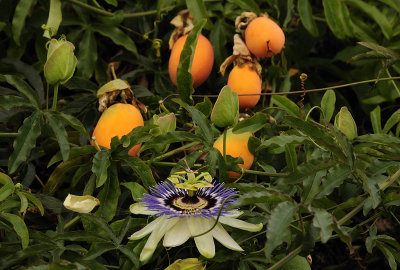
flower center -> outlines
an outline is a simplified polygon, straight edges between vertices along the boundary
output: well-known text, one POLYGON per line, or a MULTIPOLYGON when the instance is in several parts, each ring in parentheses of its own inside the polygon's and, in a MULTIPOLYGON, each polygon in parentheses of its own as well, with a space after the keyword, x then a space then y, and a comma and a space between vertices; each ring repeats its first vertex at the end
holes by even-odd
POLYGON ((197 209, 202 209, 206 208, 209 204, 209 202, 206 198, 198 196, 189 196, 185 195, 187 196, 181 196, 177 197, 172 200, 172 206, 173 206, 181 210, 188 211, 193 211, 197 209))

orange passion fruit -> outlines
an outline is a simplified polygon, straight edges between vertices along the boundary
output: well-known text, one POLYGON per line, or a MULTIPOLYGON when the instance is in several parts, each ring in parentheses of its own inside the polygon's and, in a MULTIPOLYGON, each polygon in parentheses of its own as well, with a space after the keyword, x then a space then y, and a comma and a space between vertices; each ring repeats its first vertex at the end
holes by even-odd
MULTIPOLYGON (((193 86, 197 87, 203 83, 208 77, 211 72, 214 60, 214 54, 213 49, 211 44, 207 38, 200 34, 197 42, 193 60, 191 69, 191 73, 193 78, 193 86)), ((187 38, 188 34, 186 34, 178 39, 174 44, 172 48, 171 53, 169 60, 169 72, 170 78, 174 85, 177 85, 177 70, 180 59, 181 53, 187 38)))
POLYGON ((239 106, 240 109, 251 108, 255 106, 258 102, 260 98, 261 88, 262 90, 261 84, 262 85, 261 79, 256 70, 251 68, 247 62, 241 66, 237 65, 232 69, 228 77, 228 85, 231 89, 239 94, 239 106), (240 94, 256 94, 258 95, 240 96, 240 94))
MULTIPOLYGON (((238 164, 238 166, 245 169, 249 169, 252 165, 254 160, 254 155, 249 151, 248 146, 248 141, 252 134, 253 133, 247 132, 237 134, 233 134, 232 129, 228 129, 226 139, 226 154, 236 158, 241 157, 245 163, 241 164, 238 164)), ((223 135, 221 135, 214 143, 213 147, 219 150, 222 155, 223 153, 223 135)), ((235 178, 239 177, 240 174, 232 171, 228 172, 230 177, 235 178)))
POLYGON ((271 57, 281 51, 284 45, 285 41, 285 36, 280 26, 273 21, 269 18, 265 17, 257 17, 250 22, 247 26, 245 32, 245 41, 247 46, 251 53, 260 58, 271 57))
MULTIPOLYGON (((116 103, 105 110, 102 114, 93 132, 93 136, 96 137, 96 142, 103 147, 110 148, 111 139, 116 136, 120 138, 130 132, 135 128, 139 126, 143 126, 144 124, 143 118, 139 110, 134 106, 130 104, 116 103)), ((128 153, 131 156, 136 156, 142 144, 138 144, 131 148, 128 153)))

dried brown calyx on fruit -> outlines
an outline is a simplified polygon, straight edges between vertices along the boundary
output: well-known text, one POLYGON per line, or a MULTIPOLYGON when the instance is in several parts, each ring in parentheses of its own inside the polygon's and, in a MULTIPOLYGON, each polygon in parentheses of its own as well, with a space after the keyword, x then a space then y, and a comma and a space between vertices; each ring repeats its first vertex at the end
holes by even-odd
POLYGON ((257 14, 253 12, 242 12, 241 15, 236 17, 235 21, 235 25, 236 29, 241 30, 245 30, 247 26, 251 21, 257 17, 257 14))
POLYGON ((242 38, 241 38, 239 34, 235 34, 234 37, 234 41, 233 52, 231 56, 227 57, 223 63, 221 64, 219 72, 224 76, 226 68, 231 64, 238 65, 240 66, 246 63, 248 63, 250 67, 256 71, 260 76, 262 70, 261 66, 254 56, 251 54, 242 38))
POLYGON ((194 27, 193 22, 193 17, 188 9, 187 9, 180 11, 177 16, 174 17, 170 22, 175 28, 170 37, 169 42, 169 48, 172 49, 175 42, 177 40, 182 36, 185 35, 190 32, 193 28, 194 27))
POLYGON ((102 112, 111 105, 115 103, 122 103, 131 104, 139 109, 145 113, 147 112, 147 107, 136 98, 134 97, 134 93, 131 89, 129 83, 123 80, 119 79, 115 79, 110 81, 101 87, 97 92, 97 96, 99 100, 99 106, 98 111, 102 112))

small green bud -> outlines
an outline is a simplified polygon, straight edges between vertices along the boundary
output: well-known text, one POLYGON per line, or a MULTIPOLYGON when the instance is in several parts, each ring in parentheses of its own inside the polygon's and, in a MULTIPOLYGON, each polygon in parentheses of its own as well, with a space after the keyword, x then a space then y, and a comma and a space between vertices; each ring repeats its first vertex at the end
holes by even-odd
POLYGON ((77 63, 77 59, 73 52, 75 48, 73 44, 65 40, 65 37, 61 37, 59 40, 55 39, 50 39, 47 55, 47 60, 44 66, 44 75, 46 79, 47 83, 53 85, 66 83, 73 75, 77 63))
POLYGON ((221 90, 219 95, 215 103, 211 113, 211 120, 216 126, 221 127, 233 126, 238 121, 239 113, 239 105, 238 94, 231 90, 229 86, 224 86, 221 90))
POLYGON ((346 106, 342 107, 338 114, 335 116, 334 125, 337 128, 347 136, 350 141, 356 137, 357 137, 357 127, 355 122, 351 114, 348 110, 346 106))
POLYGON ((197 258, 189 258, 185 259, 180 259, 176 260, 173 264, 169 265, 165 270, 204 270, 206 269, 202 262, 197 258))
POLYGON ((169 113, 169 114, 161 116, 157 115, 153 115, 153 118, 154 124, 158 125, 162 134, 164 134, 170 132, 175 131, 176 127, 176 117, 174 113, 169 113))

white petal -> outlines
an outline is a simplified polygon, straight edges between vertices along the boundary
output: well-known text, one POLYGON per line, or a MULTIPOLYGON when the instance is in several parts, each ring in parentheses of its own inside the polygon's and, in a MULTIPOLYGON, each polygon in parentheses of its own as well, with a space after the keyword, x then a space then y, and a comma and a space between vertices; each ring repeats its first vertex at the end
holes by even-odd
POLYGON ((163 240, 163 245, 166 247, 175 247, 181 245, 187 241, 190 238, 191 234, 187 223, 187 219, 186 217, 184 218, 179 218, 179 221, 168 231, 166 233, 163 240))
POLYGON ((148 210, 146 206, 142 203, 136 203, 131 205, 130 206, 130 212, 134 214, 150 215, 154 215, 158 212, 154 211, 148 210))
POLYGON ((161 220, 160 226, 157 226, 153 232, 151 234, 142 250, 141 254, 140 255, 140 261, 145 261, 149 259, 153 254, 159 242, 166 232, 167 231, 179 221, 179 218, 166 218, 168 217, 162 215, 161 220))
POLYGON ((135 240, 140 239, 151 233, 160 223, 162 221, 165 219, 165 216, 161 216, 151 222, 143 228, 140 230, 132 234, 129 238, 131 240, 135 240))
POLYGON ((211 231, 213 237, 223 245, 228 248, 232 250, 239 251, 243 251, 243 250, 238 244, 226 231, 220 223, 218 223, 216 227, 211 231))
POLYGON ((238 219, 222 216, 219 219, 220 222, 227 225, 244 230, 254 232, 260 231, 263 227, 263 225, 262 223, 256 224, 249 223, 238 219))
POLYGON ((95 207, 100 204, 100 201, 96 198, 92 196, 88 195, 82 196, 68 194, 68 195, 65 199, 63 204, 65 208, 70 209, 68 210, 74 211, 80 213, 87 213, 91 212, 94 208, 95 207))
POLYGON ((243 214, 243 212, 241 211, 236 210, 232 210, 230 211, 226 214, 223 215, 226 217, 237 218, 243 214))
MULTIPOLYGON (((194 238, 196 246, 200 253, 202 255, 207 258, 213 258, 215 255, 215 247, 213 239, 211 232, 207 233, 207 234, 194 238)), ((211 219, 190 217, 187 220, 187 221, 190 232, 192 236, 200 234, 208 230, 213 226, 213 222, 211 219)))

